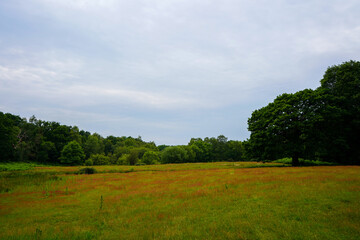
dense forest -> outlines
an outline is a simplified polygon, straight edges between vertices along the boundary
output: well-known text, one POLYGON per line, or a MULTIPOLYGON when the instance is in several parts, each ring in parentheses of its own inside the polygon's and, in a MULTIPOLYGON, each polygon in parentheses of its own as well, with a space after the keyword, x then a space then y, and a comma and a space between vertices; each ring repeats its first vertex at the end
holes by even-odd
POLYGON ((90 132, 84 131, 75 126, 70 126, 62 125, 57 122, 50 122, 39 120, 33 116, 29 120, 7 113, 0 112, 0 134, 1 132, 0 158, 1 162, 17 161, 20 162, 32 162, 67 165, 102 165, 113 164, 126 165, 168 163, 198 162, 219 161, 239 161, 243 160, 243 152, 242 143, 239 141, 228 140, 225 136, 220 136, 216 138, 195 138, 190 141, 188 145, 180 146, 170 146, 162 145, 156 146, 154 142, 145 142, 139 137, 135 138, 131 137, 119 137, 109 136, 105 138, 96 133, 91 134, 90 132))
POLYGON ((333 162, 344 164, 360 164, 359 136, 360 130, 360 62, 350 61, 340 65, 329 67, 316 90, 307 89, 291 94, 284 93, 266 106, 253 112, 248 121, 248 128, 251 133, 250 138, 245 141, 228 140, 225 136, 221 135, 216 138, 192 138, 187 145, 175 146, 157 145, 153 142, 145 142, 141 138, 109 136, 105 138, 98 134, 80 130, 75 126, 67 126, 59 123, 40 120, 33 116, 28 120, 12 114, 0 112, 0 162, 34 162, 58 165, 105 165, 110 164, 129 165, 167 163, 202 162, 219 161, 242 161, 247 160, 258 161, 273 160, 291 156, 293 165, 298 165, 300 158, 333 162))

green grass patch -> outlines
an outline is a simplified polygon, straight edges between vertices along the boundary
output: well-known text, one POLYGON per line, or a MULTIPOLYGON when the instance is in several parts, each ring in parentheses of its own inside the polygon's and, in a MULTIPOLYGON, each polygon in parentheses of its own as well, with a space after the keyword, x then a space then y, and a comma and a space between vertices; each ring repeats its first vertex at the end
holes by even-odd
POLYGON ((9 172, 4 172, 0 174, 0 193, 12 192, 15 189, 21 189, 26 190, 26 187, 40 186, 44 186, 48 181, 57 181, 63 179, 59 176, 49 173, 34 172, 30 171, 29 172, 19 171, 7 171, 9 172))
POLYGON ((34 163, 30 163, 13 162, 9 163, 0 163, 0 172, 9 171, 22 171, 34 169, 36 167, 41 167, 45 165, 43 165, 34 163))

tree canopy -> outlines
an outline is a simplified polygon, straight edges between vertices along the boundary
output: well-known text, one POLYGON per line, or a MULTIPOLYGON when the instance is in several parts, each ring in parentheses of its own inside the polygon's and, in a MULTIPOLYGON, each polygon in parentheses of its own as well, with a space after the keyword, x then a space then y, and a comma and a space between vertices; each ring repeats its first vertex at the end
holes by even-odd
POLYGON ((274 159, 286 156, 292 157, 294 166, 299 165, 299 157, 305 157, 307 149, 311 143, 312 134, 311 129, 316 122, 321 121, 321 116, 317 113, 320 107, 316 91, 308 89, 292 94, 283 94, 277 97, 273 102, 262 108, 254 111, 248 121, 248 128, 251 132, 250 141, 251 149, 255 158, 260 159, 274 159))
POLYGON ((360 162, 359 134, 360 130, 360 62, 356 61, 350 61, 339 65, 329 67, 325 73, 323 78, 321 81, 321 85, 318 89, 323 96, 324 102, 326 105, 322 114, 325 120, 320 129, 323 131, 323 141, 324 157, 332 161, 335 161, 340 163, 359 164, 360 162))
POLYGON ((340 162, 341 163, 359 163, 359 139, 357 135, 360 131, 360 108, 360 62, 350 61, 337 66, 333 66, 328 68, 321 82, 321 86, 315 90, 306 89, 292 94, 283 94, 277 97, 273 102, 262 108, 254 111, 248 121, 248 128, 251 133, 250 138, 247 144, 247 149, 252 158, 258 160, 273 159, 285 157, 292 157, 294 166, 299 164, 298 157, 307 157, 311 159, 319 158, 323 160, 340 162))
POLYGON ((62 164, 69 165, 83 165, 83 162, 85 158, 85 155, 82 148, 79 143, 75 141, 72 141, 65 145, 62 151, 61 152, 61 157, 60 159, 62 164))

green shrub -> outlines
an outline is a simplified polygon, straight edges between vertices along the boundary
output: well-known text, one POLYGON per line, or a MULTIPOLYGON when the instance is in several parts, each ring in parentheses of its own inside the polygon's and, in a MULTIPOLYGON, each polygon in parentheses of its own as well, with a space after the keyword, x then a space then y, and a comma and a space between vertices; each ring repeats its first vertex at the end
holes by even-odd
POLYGON ((97 172, 95 168, 87 167, 85 168, 83 168, 76 172, 78 174, 93 174, 97 172))
MULTIPOLYGON (((328 166, 335 165, 334 163, 321 161, 317 160, 313 160, 299 159, 299 165, 302 166, 328 166)), ((292 163, 292 159, 290 158, 281 158, 283 159, 279 159, 272 162, 276 163, 280 163, 287 164, 291 165, 292 163)))
POLYGON ((0 163, 0 172, 5 171, 17 171, 30 170, 37 166, 44 166, 42 165, 31 163, 25 163, 17 162, 13 162, 11 163, 0 163))

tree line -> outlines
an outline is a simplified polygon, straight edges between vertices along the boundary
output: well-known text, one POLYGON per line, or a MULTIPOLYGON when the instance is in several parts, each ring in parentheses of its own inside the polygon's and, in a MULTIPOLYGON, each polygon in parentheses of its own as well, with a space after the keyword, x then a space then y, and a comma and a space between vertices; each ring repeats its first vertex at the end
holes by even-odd
POLYGON ((107 165, 109 164, 126 165, 168 163, 202 162, 215 161, 242 161, 244 154, 241 141, 228 140, 225 136, 222 135, 216 138, 192 138, 188 145, 174 146, 161 145, 157 146, 154 142, 145 142, 139 137, 135 138, 122 136, 122 137, 109 136, 105 138, 96 133, 91 134, 90 132, 81 130, 76 126, 71 126, 63 125, 57 122, 51 122, 40 120, 33 116, 28 120, 12 114, 0 112, 0 162, 33 162, 57 165, 107 165))
POLYGON ((75 126, 67 126, 59 123, 39 120, 34 116, 28 120, 12 114, 0 112, 0 162, 16 161, 21 162, 34 162, 61 165, 100 165, 113 164, 126 165, 168 163, 203 162, 220 161, 259 161, 274 160, 286 157, 291 157, 294 166, 299 165, 299 158, 332 162, 343 164, 360 164, 359 136, 360 130, 360 61, 349 61, 342 64, 329 67, 320 82, 320 86, 316 90, 306 89, 291 94, 285 93, 280 95, 266 106, 254 111, 248 121, 248 129, 251 133, 250 138, 245 141, 228 140, 225 136, 221 135, 216 138, 192 138, 187 145, 172 146, 162 145, 156 146, 155 142, 145 142, 141 138, 109 136, 105 138, 98 134, 80 130, 75 126))

